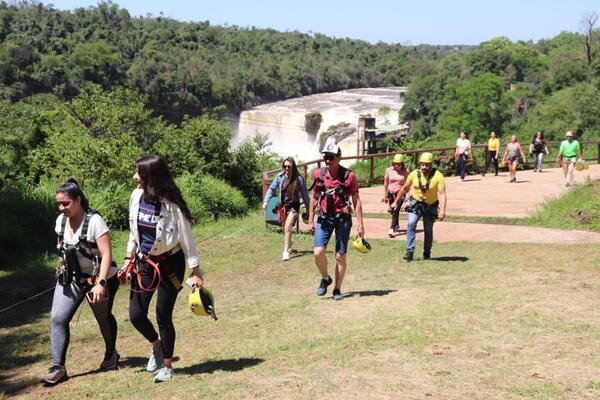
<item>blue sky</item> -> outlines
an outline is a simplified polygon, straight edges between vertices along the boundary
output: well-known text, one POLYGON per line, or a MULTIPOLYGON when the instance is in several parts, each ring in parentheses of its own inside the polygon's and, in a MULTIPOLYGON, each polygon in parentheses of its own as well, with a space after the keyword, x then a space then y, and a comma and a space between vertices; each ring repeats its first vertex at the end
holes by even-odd
MULTIPOLYGON (((143 1, 121 0, 113 2, 128 9, 133 16, 151 14, 157 17, 162 12, 164 16, 187 21, 209 21, 214 25, 234 25, 245 27, 271 28, 282 31, 295 31, 319 33, 337 37, 347 37, 375 42, 411 44, 476 44, 497 36, 505 36, 513 40, 536 40, 553 37, 562 31, 578 32, 583 15, 587 12, 595 11, 600 14, 600 1, 579 0, 565 1, 519 0, 476 1, 458 0, 391 0, 387 1, 321 0, 286 1, 282 0, 173 0, 167 1, 147 0, 143 1)), ((99 1, 47 0, 58 9, 71 9, 96 5, 99 1)))

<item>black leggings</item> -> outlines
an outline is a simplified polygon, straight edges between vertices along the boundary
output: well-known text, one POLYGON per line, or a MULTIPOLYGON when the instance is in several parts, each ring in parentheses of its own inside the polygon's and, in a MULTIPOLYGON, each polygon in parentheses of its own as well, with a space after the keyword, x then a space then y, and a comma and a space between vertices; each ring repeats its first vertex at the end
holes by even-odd
MULTIPOLYGON (((399 199, 398 203, 395 209, 393 210, 391 214, 392 216, 390 228, 391 229, 397 230, 399 227, 399 217, 400 209, 402 205, 404 199, 399 199)), ((389 192, 387 194, 388 203, 389 207, 394 202, 396 194, 389 192)))
MULTIPOLYGON (((181 284, 185 273, 185 260, 183 251, 178 251, 159 264, 161 282, 157 289, 158 293, 156 308, 156 317, 161 339, 164 358, 172 358, 173 354, 176 335, 172 319, 172 315, 179 289, 175 287, 172 281, 174 276, 181 284)), ((129 312, 130 320, 136 329, 150 342, 156 341, 159 337, 152 323, 148 318, 149 305, 155 291, 148 292, 142 291, 137 287, 136 277, 132 281, 132 289, 130 293, 129 312)), ((142 283, 146 288, 152 284, 152 269, 148 267, 142 267, 139 272, 142 278, 142 283)))
POLYGON ((498 174, 499 164, 499 160, 495 157, 498 153, 498 151, 491 151, 487 150, 486 153, 485 168, 484 173, 487 173, 488 169, 491 163, 494 167, 494 171, 496 175, 498 174))

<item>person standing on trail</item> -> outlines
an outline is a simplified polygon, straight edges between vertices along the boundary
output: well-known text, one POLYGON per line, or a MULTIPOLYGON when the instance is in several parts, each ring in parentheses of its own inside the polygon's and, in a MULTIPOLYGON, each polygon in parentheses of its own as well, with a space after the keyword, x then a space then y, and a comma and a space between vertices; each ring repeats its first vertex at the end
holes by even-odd
POLYGON ((580 143, 574 139, 574 132, 570 129, 566 134, 566 139, 561 143, 557 157, 557 161, 563 170, 566 188, 573 183, 573 173, 575 166, 576 159, 582 159, 583 156, 580 143))
POLYGON ((117 267, 112 258, 111 242, 108 226, 100 215, 90 208, 88 201, 76 180, 69 177, 56 191, 55 197, 60 213, 56 221, 55 230, 58 236, 57 246, 60 257, 60 266, 57 272, 57 281, 52 302, 50 335, 53 361, 53 365, 42 379, 45 384, 54 385, 68 379, 65 363, 70 336, 70 322, 85 297, 92 310, 104 340, 105 347, 104 358, 100 366, 100 370, 118 369, 119 355, 116 350, 117 322, 112 312, 115 295, 118 289, 117 267))
POLYGON ((129 222, 130 232, 125 259, 125 265, 120 272, 122 277, 131 276, 131 286, 129 306, 129 319, 134 326, 153 347, 146 368, 147 372, 155 372, 153 382, 161 382, 171 380, 174 375, 172 363, 176 335, 172 319, 172 315, 177 296, 182 286, 187 265, 190 270, 191 283, 199 289, 203 284, 203 273, 199 266, 199 256, 191 227, 192 215, 164 160, 160 157, 153 155, 146 155, 136 161, 136 170, 133 178, 139 186, 132 192, 129 203, 129 222), (156 319, 160 335, 156 331, 148 316, 149 306, 155 291, 158 292, 156 306, 156 319))
POLYGON ((490 134, 490 138, 488 141, 486 150, 485 167, 484 171, 482 175, 485 176, 491 163, 494 167, 494 175, 498 176, 499 163, 498 158, 499 160, 499 154, 500 142, 498 138, 496 137, 496 133, 492 131, 490 134))
POLYGON ((507 146, 503 158, 504 162, 507 166, 509 170, 509 182, 512 183, 516 182, 516 174, 518 166, 520 156, 523 161, 526 161, 525 155, 517 138, 516 135, 511 135, 510 142, 507 146))
POLYGON ((457 172, 461 179, 463 182, 466 174, 466 165, 468 161, 471 154, 471 143, 466 132, 461 132, 459 137, 456 143, 455 156, 457 172))
POLYGON ((316 291, 317 296, 323 296, 333 281, 328 272, 326 253, 326 247, 334 231, 336 239, 335 257, 336 261, 335 274, 335 283, 333 293, 333 300, 342 300, 341 288, 347 267, 346 256, 352 223, 351 214, 351 209, 353 205, 356 215, 358 236, 364 237, 364 230, 362 206, 359 194, 358 182, 354 172, 340 165, 341 155, 341 150, 335 142, 328 142, 322 152, 326 166, 315 170, 313 177, 314 187, 311 198, 309 210, 309 230, 314 233, 314 253, 315 263, 321 275, 320 284, 316 291), (317 217, 315 225, 315 216, 317 217))
POLYGON ((292 243, 292 231, 300 212, 300 200, 302 200, 308 209, 310 202, 309 197, 303 177, 299 173, 296 163, 293 157, 287 157, 282 164, 282 170, 274 179, 265 195, 262 207, 266 209, 268 202, 274 195, 276 190, 279 190, 280 202, 278 213, 284 230, 284 247, 281 260, 285 261, 289 260, 292 243))
POLYGON ((408 175, 408 171, 404 164, 404 158, 402 154, 396 154, 393 159, 392 166, 386 169, 384 177, 384 185, 382 202, 388 203, 392 217, 390 229, 389 233, 389 237, 392 238, 399 234, 399 215, 401 206, 404 200, 404 198, 396 200, 396 196, 405 182, 408 175), (391 207, 395 202, 398 206, 396 207, 391 207))
POLYGON ((425 152, 419 158, 419 163, 417 168, 409 174, 406 182, 399 192, 397 198, 401 198, 411 191, 412 195, 406 207, 407 214, 407 248, 406 253, 403 258, 408 262, 412 261, 414 256, 416 244, 416 229, 418 221, 422 218, 424 230, 424 245, 423 258, 426 260, 431 258, 431 252, 433 240, 433 225, 436 219, 441 220, 445 219, 446 205, 447 200, 446 196, 445 183, 443 175, 433 167, 433 153, 425 152))
POLYGON ((543 158, 544 154, 549 154, 548 149, 542 132, 537 132, 534 136, 529 146, 529 151, 532 155, 534 159, 534 172, 542 172, 542 166, 543 158))

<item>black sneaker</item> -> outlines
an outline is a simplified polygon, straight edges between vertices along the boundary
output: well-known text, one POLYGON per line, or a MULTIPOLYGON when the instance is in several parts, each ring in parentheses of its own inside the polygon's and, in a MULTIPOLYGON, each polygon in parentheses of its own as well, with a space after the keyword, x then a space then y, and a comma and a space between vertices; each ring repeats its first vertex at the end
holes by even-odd
POLYGON ((403 259, 409 262, 413 260, 413 252, 409 251, 407 251, 405 255, 404 254, 403 259))
POLYGON ((424 252, 423 255, 423 259, 426 260, 427 260, 431 259, 431 253, 428 253, 424 252))
POLYGON ((332 293, 333 294, 332 299, 336 301, 338 301, 343 300, 343 296, 341 293, 340 289, 336 288, 335 288, 332 293))
POLYGON ((316 293, 318 296, 322 296, 326 294, 327 292, 327 287, 332 284, 333 280, 329 275, 325 278, 321 278, 320 286, 316 289, 316 293))

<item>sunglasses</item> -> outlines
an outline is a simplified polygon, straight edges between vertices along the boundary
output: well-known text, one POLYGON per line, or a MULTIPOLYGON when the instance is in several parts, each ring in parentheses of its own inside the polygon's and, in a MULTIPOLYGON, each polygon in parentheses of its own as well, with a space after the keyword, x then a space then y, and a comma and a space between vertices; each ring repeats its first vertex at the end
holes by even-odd
POLYGON ((323 155, 323 159, 326 160, 330 161, 334 160, 336 156, 333 154, 328 154, 330 153, 323 155))
POLYGON ((59 201, 56 203, 57 205, 58 206, 68 207, 72 202, 73 201, 59 201))
POLYGON ((284 164, 283 169, 289 169, 293 166, 289 165, 285 165, 284 164))
POLYGON ((392 166, 399 166, 402 164, 400 163, 394 163, 393 161, 392 166))

